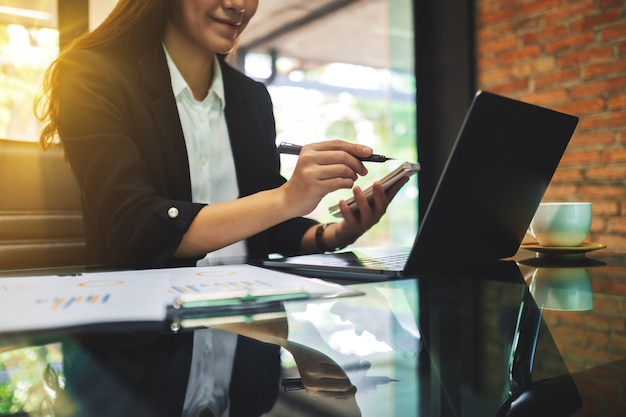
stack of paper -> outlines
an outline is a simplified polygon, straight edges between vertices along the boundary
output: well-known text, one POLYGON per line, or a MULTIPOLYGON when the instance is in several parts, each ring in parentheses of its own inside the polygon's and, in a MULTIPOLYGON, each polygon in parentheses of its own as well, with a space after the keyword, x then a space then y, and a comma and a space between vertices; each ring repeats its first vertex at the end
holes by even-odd
POLYGON ((30 330, 61 328, 102 323, 129 322, 156 322, 168 320, 174 310, 174 316, 181 317, 184 311, 202 311, 204 315, 213 311, 223 314, 242 305, 246 306, 248 311, 253 311, 256 306, 265 307, 268 303, 303 298, 331 298, 360 294, 348 288, 318 280, 269 270, 249 265, 235 265, 92 273, 86 273, 73 276, 53 276, 0 278, 0 332, 20 332, 30 330))

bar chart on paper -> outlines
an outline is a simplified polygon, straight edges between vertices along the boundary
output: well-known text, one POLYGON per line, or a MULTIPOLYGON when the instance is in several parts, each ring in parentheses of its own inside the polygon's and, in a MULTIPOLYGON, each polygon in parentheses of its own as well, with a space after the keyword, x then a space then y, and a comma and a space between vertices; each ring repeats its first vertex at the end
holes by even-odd
POLYGON ((244 280, 242 281, 210 282, 207 282, 194 284, 176 285, 170 286, 169 293, 175 296, 183 294, 193 294, 217 291, 232 291, 245 290, 252 291, 260 289, 268 289, 273 287, 270 283, 258 280, 244 280))
POLYGON ((0 323, 0 331, 8 331, 29 329, 33 330, 60 327, 66 327, 99 322, 140 321, 150 321, 164 319, 164 301, 163 291, 168 284, 169 273, 144 273, 132 272, 122 279, 118 273, 100 273, 75 276, 53 276, 25 278, 4 278, 0 284, 0 316, 14 318, 0 323))
POLYGON ((49 306, 52 310, 61 309, 61 308, 65 309, 70 308, 75 305, 79 305, 84 304, 88 305, 105 304, 111 299, 111 293, 106 293, 104 294, 93 294, 85 296, 58 297, 52 298, 43 297, 36 300, 36 304, 49 306))
POLYGON ((12 320, 0 321, 0 332, 5 332, 68 327, 88 324, 139 321, 161 321, 166 319, 168 306, 172 305, 181 297, 198 294, 213 299, 228 299, 234 295, 244 297, 276 294, 287 299, 283 294, 291 292, 304 293, 315 298, 330 298, 341 296, 353 295, 354 291, 341 286, 247 265, 229 265, 223 266, 154 269, 149 270, 83 273, 75 276, 59 276, 4 278, 0 282, 0 317, 12 317, 12 320))

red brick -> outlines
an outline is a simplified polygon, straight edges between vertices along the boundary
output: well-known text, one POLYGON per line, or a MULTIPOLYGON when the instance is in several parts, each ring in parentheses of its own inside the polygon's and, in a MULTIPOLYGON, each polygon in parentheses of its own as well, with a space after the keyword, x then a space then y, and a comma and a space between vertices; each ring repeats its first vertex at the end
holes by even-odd
POLYGON ((594 217, 592 221, 592 224, 590 230, 592 235, 589 240, 596 240, 593 236, 593 234, 600 233, 606 231, 606 222, 603 218, 595 217, 594 217))
POLYGON ((529 44, 542 43, 550 39, 554 39, 565 35, 569 32, 565 25, 551 25, 541 30, 535 31, 530 32, 522 35, 521 38, 524 44, 529 44))
POLYGON ((580 123, 581 128, 587 129, 596 128, 614 128, 622 126, 626 126, 626 111, 609 111, 598 114, 586 116, 580 123))
POLYGON ((626 76, 620 76, 622 77, 617 77, 592 81, 588 81, 572 88, 571 93, 572 97, 582 97, 594 95, 603 95, 612 93, 623 90, 626 86, 626 76))
POLYGON ((603 13, 582 17, 579 21, 572 23, 572 31, 577 32, 592 29, 605 24, 617 21, 621 15, 621 11, 617 9, 613 9, 603 13))
POLYGON ((618 43, 616 47, 617 48, 618 56, 625 56, 626 54, 626 41, 622 41, 618 43))
POLYGON ((562 5, 562 0, 537 0, 522 5, 518 10, 519 16, 526 16, 526 15, 539 12, 544 13, 548 12, 553 9, 557 8, 562 5))
POLYGON ((508 9, 495 11, 491 13, 487 13, 483 14, 478 17, 478 23, 481 27, 483 25, 496 24, 502 21, 506 21, 514 17, 516 13, 515 9, 511 8, 506 8, 508 9))
POLYGON ((479 45, 477 49, 479 56, 486 55, 493 53, 500 52, 505 50, 509 50, 518 46, 518 38, 515 36, 508 36, 510 37, 500 38, 494 40, 483 42, 479 45))
POLYGON ((509 95, 512 93, 523 93, 528 91, 530 83, 530 80, 526 79, 522 79, 509 82, 498 84, 494 84, 489 88, 492 92, 504 95, 509 95))
POLYGON ((600 165, 593 167, 587 168, 587 174, 588 178, 593 179, 599 180, 622 179, 626 179, 626 165, 616 165, 614 164, 609 166, 607 165, 600 165))
MULTIPOLYGON (((495 0, 495 4, 496 3, 498 8, 501 9, 520 6, 519 5, 520 3, 525 1, 526 2, 531 1, 529 0, 495 0)), ((492 1, 494 0, 489 0, 492 1)))
POLYGON ((599 7, 603 9, 611 6, 616 5, 623 6, 624 3, 623 0, 598 0, 599 7))
POLYGON ((591 46, 590 47, 561 54, 558 59, 559 66, 563 68, 581 64, 581 63, 586 64, 590 62, 603 60, 605 61, 613 58, 613 49, 607 45, 591 46))
POLYGON ((546 192, 544 199, 549 198, 553 200, 561 200, 561 199, 565 200, 569 198, 574 195, 578 195, 578 186, 570 184, 551 184, 546 192))
POLYGON ((608 41, 626 36, 626 23, 622 23, 607 28, 602 31, 601 36, 604 41, 608 41))
POLYGON ((568 97, 568 91, 565 89, 555 89, 553 90, 546 90, 538 92, 529 93, 522 96, 522 100, 530 103, 547 106, 556 103, 565 99, 568 97))
MULTIPOLYGON (((605 184, 595 184, 585 183, 580 186, 578 190, 579 196, 592 199, 600 199, 623 198, 625 194, 624 186, 611 185, 605 184)), ((590 174, 588 173, 589 178, 594 179, 602 179, 606 177, 597 178, 593 178, 593 173, 590 174)))
POLYGON ((594 33, 590 32, 586 32, 584 33, 576 33, 570 36, 546 44, 545 49, 547 53, 555 53, 567 49, 589 45, 593 43, 594 37, 594 33))
POLYGON ((537 45, 532 45, 530 46, 522 47, 514 49, 514 50, 501 53, 498 57, 499 64, 507 64, 518 61, 522 60, 526 60, 538 57, 541 53, 541 48, 537 45))
POLYGON ((619 96, 610 98, 608 103, 608 107, 609 109, 613 109, 626 108, 626 94, 624 94, 619 96))
POLYGON ((490 56, 492 57, 480 57, 477 61, 477 69, 482 72, 482 71, 486 71, 490 69, 491 68, 496 68, 497 66, 497 60, 495 56, 490 56))
POLYGON ((605 62, 601 63, 591 64, 583 68, 583 76, 586 78, 592 78, 602 76, 621 75, 626 73, 626 60, 611 60, 613 61, 605 62))
POLYGON ((591 113, 596 113, 605 109, 605 100, 601 98, 593 98, 585 100, 571 101, 566 103, 554 106, 553 109, 559 111, 580 116, 591 113))
POLYGON ((582 169, 574 168, 566 168, 560 167, 555 173, 552 179, 552 183, 580 182, 584 180, 584 172, 582 169))
POLYGON ((477 10, 479 15, 482 15, 490 13, 495 11, 496 9, 496 3, 495 3, 491 1, 480 1, 480 0, 476 2, 476 4, 477 10))
MULTIPOLYGON (((607 244, 610 250, 626 250, 626 232, 615 231, 622 224, 621 217, 626 218, 626 80, 626 10, 624 0, 480 0, 476 3, 477 23, 477 83, 478 87, 580 116, 577 129, 546 193, 546 198, 571 200, 576 199, 594 201, 594 215, 590 239, 607 244), (533 56, 535 49, 528 46, 542 47, 543 54, 533 56)), ((617 307, 626 312, 626 308, 620 303, 617 307)))
POLYGON ((586 132, 582 133, 576 132, 570 141, 569 147, 585 146, 594 145, 605 147, 607 145, 614 144, 616 141, 616 137, 615 133, 611 132, 586 132))
POLYGON ((525 16, 521 19, 514 21, 511 29, 517 33, 522 34, 531 31, 535 31, 540 28, 544 27, 543 20, 544 22, 544 15, 538 14, 534 16, 525 16))
POLYGON ((585 151, 579 152, 567 151, 563 156, 561 160, 561 165, 574 165, 587 164, 587 165, 596 163, 601 160, 601 151, 585 151))
POLYGON ((626 148, 620 148, 618 149, 609 149, 603 152, 603 160, 607 162, 626 162, 626 148))
POLYGON ((593 216, 614 216, 619 215, 620 210, 619 203, 614 201, 593 201, 593 216))
POLYGON ((588 0, 580 1, 575 3, 570 0, 563 0, 561 4, 564 6, 556 10, 552 10, 547 14, 545 23, 548 25, 561 24, 565 21, 570 21, 579 17, 582 15, 586 15, 596 10, 594 3, 595 0, 588 0))
POLYGON ((518 32, 514 29, 516 21, 512 20, 500 22, 496 25, 493 25, 494 33, 494 38, 503 38, 511 36, 511 34, 518 32))
POLYGON ((532 61, 518 64, 512 66, 511 71, 511 75, 514 77, 530 77, 535 76, 538 74, 550 72, 556 69, 557 67, 555 58, 548 56, 544 56, 532 61))
POLYGON ((577 68, 572 69, 568 69, 564 70, 558 69, 553 72, 543 75, 536 76, 534 79, 534 84, 535 88, 540 89, 547 86, 553 86, 557 85, 570 83, 581 79, 581 71, 577 68))
POLYGON ((478 76, 478 84, 479 88, 488 89, 492 86, 501 83, 510 82, 513 78, 511 75, 511 68, 497 68, 493 70, 482 71, 478 76))
POLYGON ((481 27, 476 29, 476 33, 475 34, 476 40, 480 42, 485 41, 487 41, 495 37, 494 30, 493 26, 488 26, 484 27, 481 27))

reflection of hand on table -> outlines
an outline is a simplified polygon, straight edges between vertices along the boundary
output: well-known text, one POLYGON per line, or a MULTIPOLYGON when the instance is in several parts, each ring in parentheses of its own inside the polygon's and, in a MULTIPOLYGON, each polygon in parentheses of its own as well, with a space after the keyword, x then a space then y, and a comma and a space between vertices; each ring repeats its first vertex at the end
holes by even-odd
POLYGON ((325 397, 340 398, 347 398, 354 397, 356 389, 343 369, 332 359, 318 351, 288 340, 284 348, 290 352, 294 358, 301 378, 302 385, 307 392, 313 395, 325 397))
POLYGON ((291 353, 298 367, 304 387, 309 394, 332 397, 345 397, 354 396, 356 389, 346 374, 336 362, 329 357, 314 349, 288 340, 288 324, 286 319, 268 320, 250 323, 226 324, 214 327, 227 331, 268 343, 279 345, 291 353))

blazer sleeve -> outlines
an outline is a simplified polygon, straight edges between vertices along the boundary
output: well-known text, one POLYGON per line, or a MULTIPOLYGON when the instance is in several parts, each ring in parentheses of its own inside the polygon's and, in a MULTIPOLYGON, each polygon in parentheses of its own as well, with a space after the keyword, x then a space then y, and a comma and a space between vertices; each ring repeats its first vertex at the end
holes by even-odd
MULTIPOLYGON (((89 51, 76 51, 62 61, 59 94, 58 130, 64 149, 81 189, 87 248, 90 261, 125 267, 161 267, 171 264, 173 254, 193 220, 203 205, 192 203, 186 148, 170 83, 165 85, 168 89, 160 93, 140 87, 138 66, 114 59, 104 53, 89 51)), ((163 68, 160 82, 170 79, 163 68)), ((189 264, 194 260, 180 260, 179 264, 189 264)))

